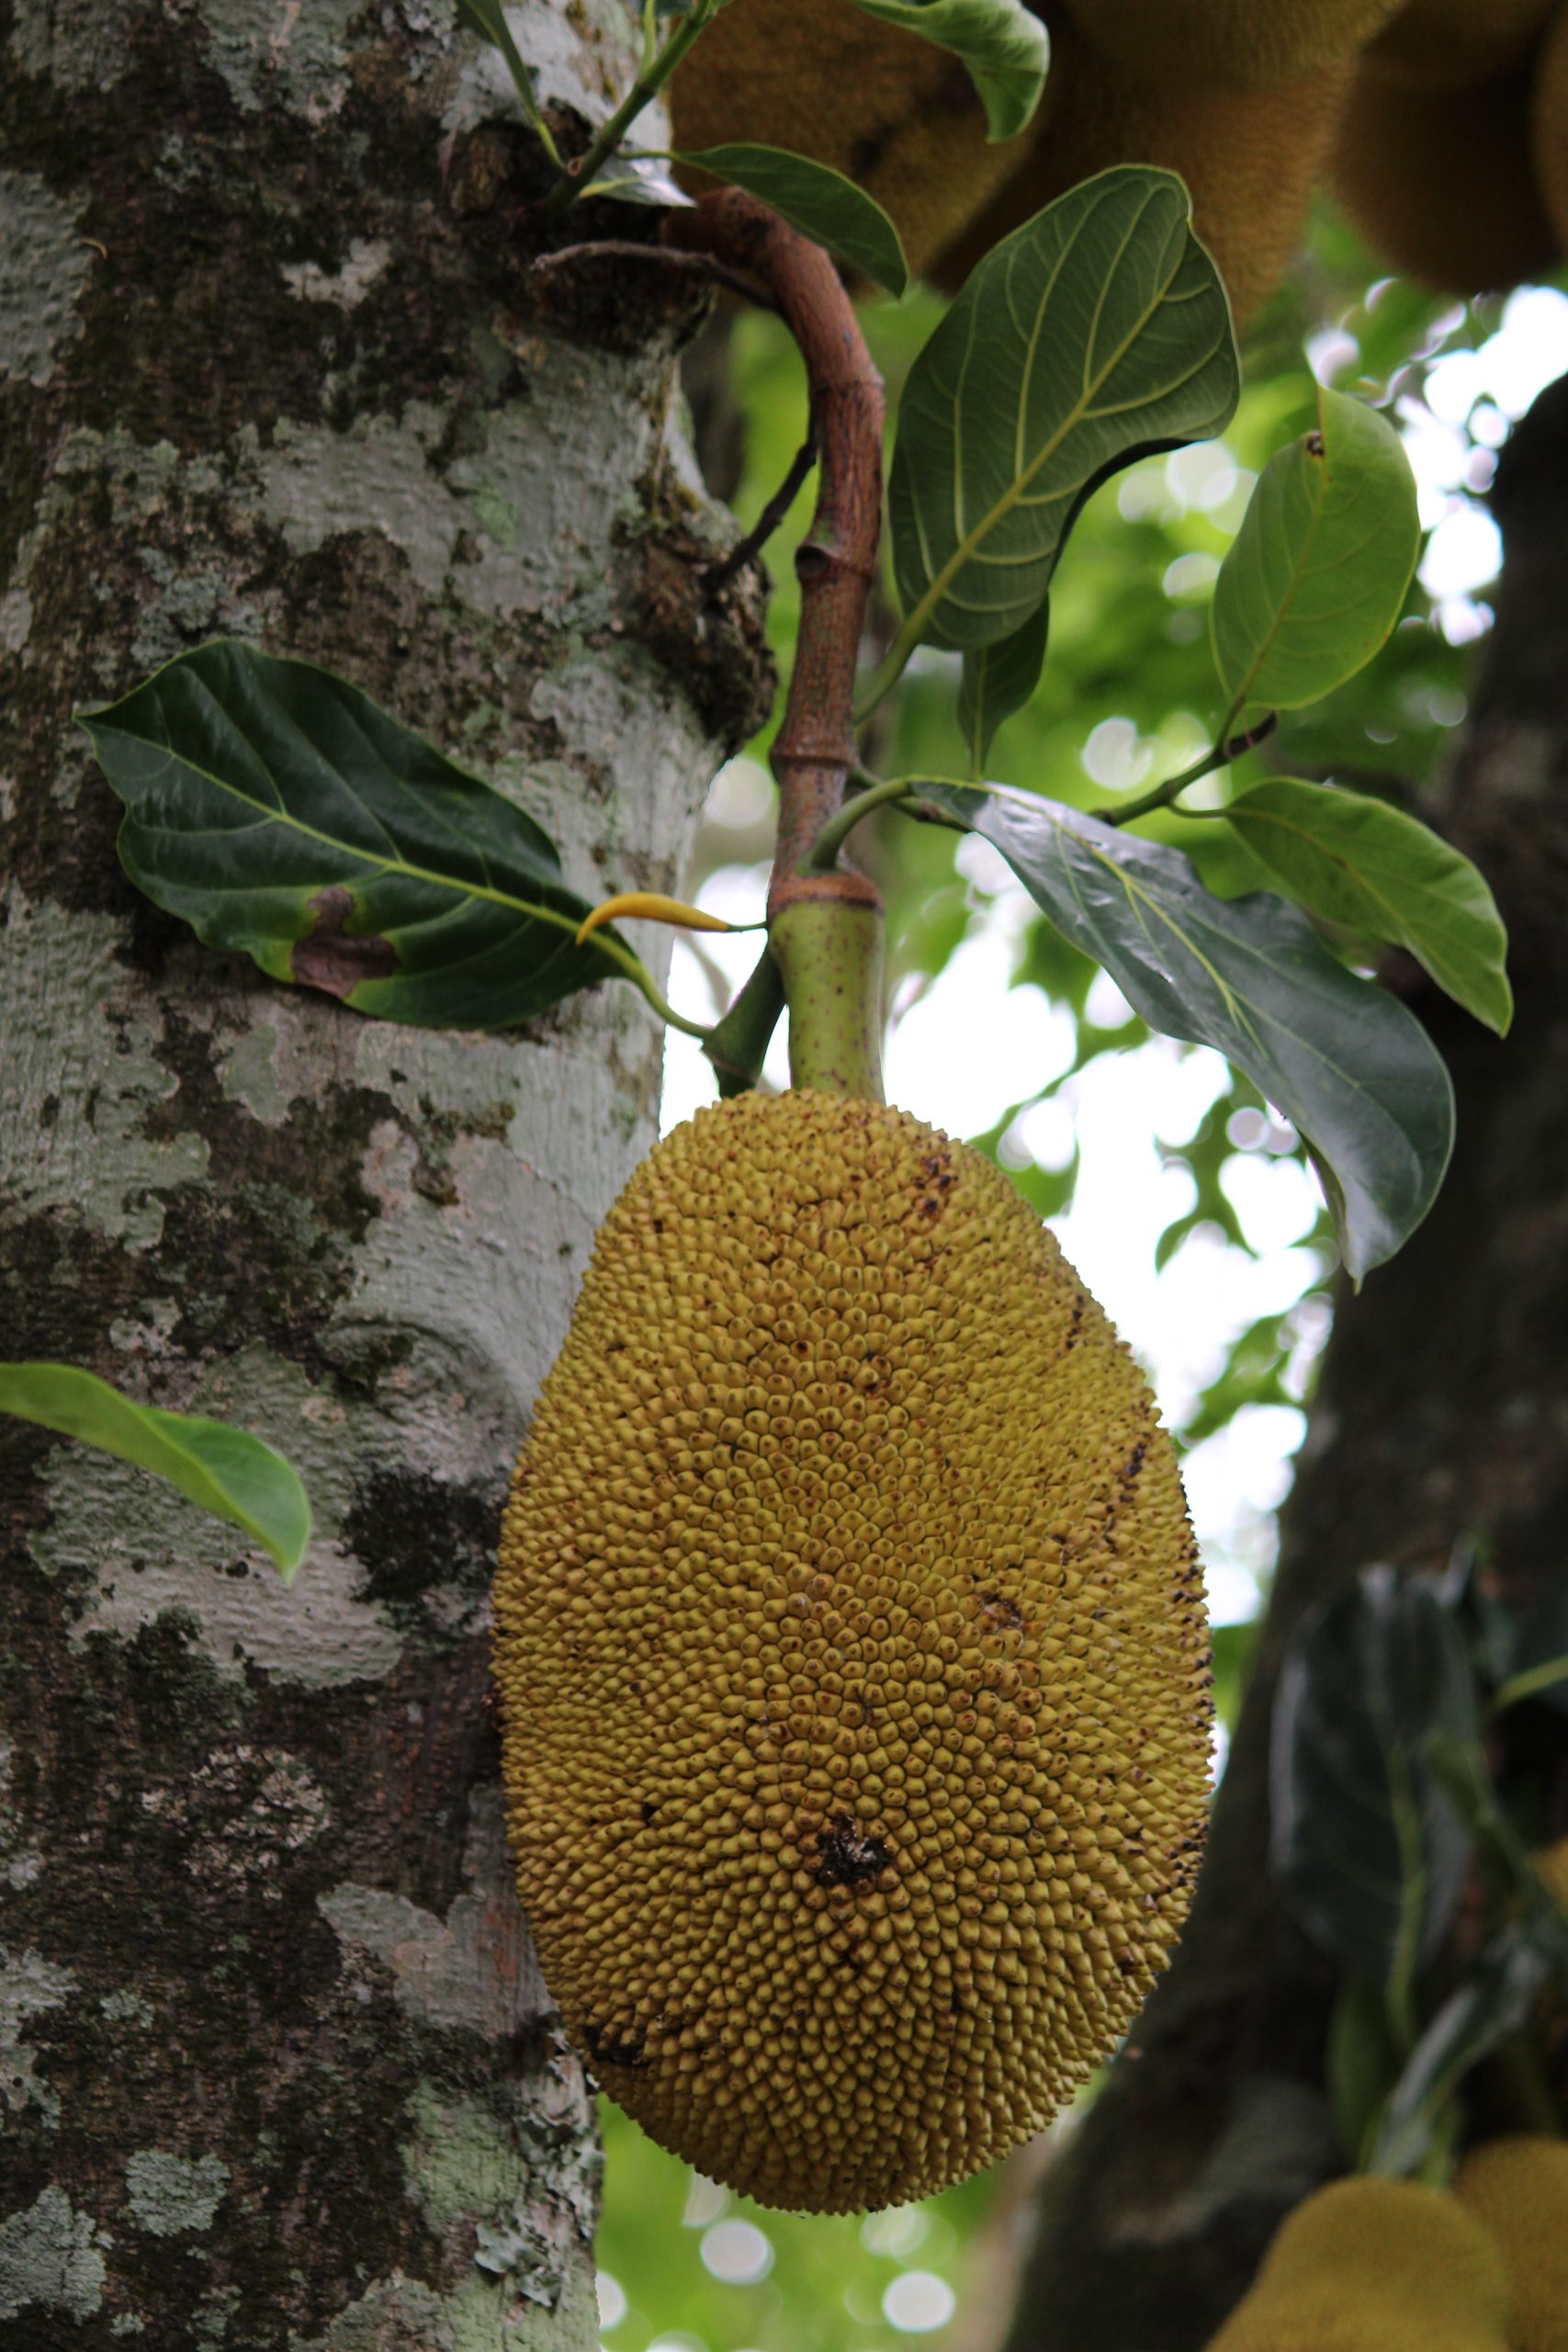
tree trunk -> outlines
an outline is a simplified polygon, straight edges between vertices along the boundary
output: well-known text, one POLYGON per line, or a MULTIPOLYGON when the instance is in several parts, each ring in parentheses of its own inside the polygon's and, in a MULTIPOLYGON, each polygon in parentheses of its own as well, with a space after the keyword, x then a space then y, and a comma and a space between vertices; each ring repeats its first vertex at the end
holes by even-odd
MULTIPOLYGON (((512 1892, 485 1689, 490 1549, 526 1408, 559 1341, 595 1226, 655 1131, 660 1038, 629 987, 602 989, 514 1037, 438 1035, 373 1023, 207 953, 130 890, 113 850, 118 809, 71 718, 205 637, 231 632, 338 669, 539 816, 583 891, 674 885, 707 776, 754 718, 761 660, 755 612, 703 609, 697 568, 724 533, 670 429, 673 365, 705 298, 658 258, 555 271, 547 308, 525 270, 537 164, 498 60, 456 31, 448 0, 0 0, 0 1261, 6 1355, 64 1358, 156 1402, 256 1426, 302 1468, 318 1532, 291 1592, 242 1540, 127 1464, 0 1420, 7 1796, 0 1802, 0 2329, 9 2352, 115 2343, 296 2352, 485 2352, 596 2343, 591 2250, 599 2159, 581 2069, 560 2040, 512 1892)), ((632 19, 612 0, 532 1, 512 17, 561 127, 602 113, 633 62, 632 19)))
POLYGON ((1525 1603, 1563 1570, 1562 1529, 1568 1508, 1568 673, 1562 616, 1568 608, 1568 379, 1543 395, 1505 451, 1494 496, 1506 552, 1496 623, 1435 819, 1488 875, 1511 933, 1517 1024, 1501 1044, 1425 984, 1410 994, 1450 1064, 1460 1106, 1456 1158, 1434 1211, 1404 1253, 1339 1306, 1282 1530, 1280 1565, 1244 1709, 1218 1799, 1196 1905, 1178 1954, 1086 2122, 1046 2177, 1038 2231, 1010 2339, 1012 2352, 1197 2352, 1240 2295, 1282 2215, 1328 2173, 1343 2169, 1323 2092, 1323 2047, 1333 1974, 1295 1928, 1268 1876, 1268 1746, 1273 1691, 1281 1658, 1306 1610, 1376 1560, 1438 1572, 1457 1544, 1479 1539, 1506 1599, 1525 1603))

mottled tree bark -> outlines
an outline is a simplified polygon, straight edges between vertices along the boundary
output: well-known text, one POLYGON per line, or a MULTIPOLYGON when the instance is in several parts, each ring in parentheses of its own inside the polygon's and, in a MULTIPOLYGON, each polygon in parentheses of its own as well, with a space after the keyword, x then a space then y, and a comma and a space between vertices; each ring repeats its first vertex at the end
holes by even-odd
POLYGON ((1196 2352, 1239 2296, 1282 2214, 1330 2172, 1342 2169, 1323 2092, 1323 2044, 1334 1977, 1294 1927, 1268 1876, 1268 1739, 1280 1659, 1305 1611, 1375 1559, 1435 1573, 1460 1542, 1482 1541, 1506 1597, 1524 1603, 1567 1569, 1562 1541, 1568 1500, 1568 381, 1544 394, 1506 450, 1494 496, 1506 550, 1500 597, 1462 738, 1432 816, 1489 876, 1511 932, 1517 1021, 1502 1043, 1409 974, 1411 998, 1448 1058, 1459 1097, 1457 1155, 1434 1212, 1404 1253, 1339 1305, 1282 1530, 1280 1564, 1250 1686, 1221 1791, 1195 1908, 1177 1957, 1087 2121, 1046 2178, 1037 2235, 1010 2340, 1014 2352, 1196 2352))
MULTIPOLYGON (((299 1462, 316 1504, 317 1537, 292 1592, 243 1540, 124 1464, 0 1421, 5 1641, 0 1670, 0 2331, 9 2352, 120 2343, 292 2352, 488 2352, 596 2342, 590 2249, 598 2163, 581 2069, 560 2041, 511 1890, 486 1690, 486 1597, 494 1526, 530 1398, 560 1339, 595 1225, 655 1131, 660 1040, 640 997, 606 988, 513 1037, 413 1033, 272 985, 139 901, 116 864, 116 807, 71 716, 209 635, 232 632, 335 667, 528 806, 556 836, 578 888, 673 887, 707 776, 755 715, 761 638, 739 594, 705 610, 699 571, 724 533, 671 432, 672 367, 705 298, 658 258, 555 271, 547 308, 525 275, 537 163, 498 63, 460 33, 446 0, 0 0, 0 1351, 82 1363, 152 1402, 254 1425, 299 1462)), ((568 137, 628 77, 632 25, 615 0, 533 0, 512 17, 568 137)))

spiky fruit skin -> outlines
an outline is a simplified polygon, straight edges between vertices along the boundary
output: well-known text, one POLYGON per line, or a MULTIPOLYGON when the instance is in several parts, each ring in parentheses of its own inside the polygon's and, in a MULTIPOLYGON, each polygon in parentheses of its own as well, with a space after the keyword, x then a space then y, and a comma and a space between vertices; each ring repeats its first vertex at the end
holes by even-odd
POLYGON ((964 66, 952 53, 837 0, 744 0, 719 12, 672 81, 670 101, 676 146, 688 152, 732 141, 755 141, 791 149, 843 173, 866 189, 891 214, 917 274, 957 236, 1015 167, 1022 151, 1017 143, 988 144, 984 109, 964 66))
POLYGON ((1505 288, 1552 266, 1557 243, 1539 193, 1530 158, 1530 79, 1527 73, 1452 92, 1404 87, 1362 66, 1340 125, 1334 164, 1334 187, 1348 215, 1380 257, 1396 269, 1436 289, 1469 294, 1505 288))
POLYGON ((604 2087, 654 2136, 709 2176, 771 2204, 827 2212, 881 2206, 942 2188, 1035 2131, 1105 2056, 1142 2004, 1185 1913, 1205 1824, 1211 1715, 1201 1581, 1173 1453, 1140 1373, 1036 1218, 991 1162, 896 1109, 806 1091, 716 1104, 669 1136, 638 1169, 603 1227, 565 1347, 545 1386, 506 1512, 494 1604, 510 1826, 522 1894, 548 1984, 604 2087))
POLYGON ((1337 67, 1258 95, 1206 83, 1140 80, 1107 60, 1067 20, 1053 31, 1053 62, 1040 115, 1020 144, 1024 159, 993 200, 934 266, 939 282, 956 288, 985 252, 1066 190, 1104 168, 1121 163, 1151 163, 1180 173, 1193 198, 1194 229, 1221 269, 1237 322, 1243 323, 1276 287, 1297 250, 1309 198, 1331 151, 1349 69, 1337 67))
POLYGON ((1169 78, 1186 85, 1206 81, 1222 88, 1254 92, 1273 89, 1349 59, 1387 22, 1399 0, 1066 0, 1066 11, 1109 62, 1145 85, 1169 78))
POLYGON ((1208 2346, 1208 2352, 1508 2352, 1506 2280, 1502 2254, 1487 2229, 1451 2197, 1417 2184, 1378 2177, 1335 2180, 1291 2212, 1272 2242, 1254 2285, 1208 2346))
POLYGON ((1511 2304, 1509 2336, 1514 2352, 1568 2352, 1568 2140, 1544 2135, 1514 2135, 1485 2143, 1468 2154, 1455 2180, 1455 2195, 1492 2233, 1500 2245, 1508 2278, 1511 2304))

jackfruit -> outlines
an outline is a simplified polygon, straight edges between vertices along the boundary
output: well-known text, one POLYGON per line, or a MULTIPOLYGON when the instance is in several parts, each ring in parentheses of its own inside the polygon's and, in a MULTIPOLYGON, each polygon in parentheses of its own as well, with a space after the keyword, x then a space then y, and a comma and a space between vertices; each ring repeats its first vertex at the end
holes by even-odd
POLYGON ((1455 2195, 1491 2232, 1500 2245, 1507 2274, 1511 2302, 1509 2337, 1515 2352, 1568 2352, 1568 2141, 1544 2134, 1503 2137, 1482 2144, 1467 2156, 1455 2179, 1455 2195))
POLYGON ((1220 268, 1237 320, 1242 322, 1274 288, 1297 250, 1308 200, 1329 155, 1350 69, 1337 66, 1261 95, 1185 82, 1143 83, 1106 61, 1068 22, 1053 31, 1053 63, 1040 116, 1028 134, 1025 160, 964 235, 940 256, 935 272, 941 283, 957 286, 985 252, 1066 189, 1107 166, 1124 162, 1156 164, 1179 173, 1192 195, 1195 230, 1220 268))
POLYGON ((732 141, 755 141, 789 149, 837 169, 864 187, 891 215, 917 275, 954 238, 1016 167, 1024 151, 1019 142, 987 143, 985 113, 966 70, 954 55, 927 40, 872 17, 844 0, 734 0, 711 23, 671 82, 670 103, 675 146, 686 153, 732 141))
POLYGON ((1561 6, 1553 16, 1536 60, 1530 97, 1531 149, 1536 183, 1560 251, 1568 253, 1568 6, 1561 6))
POLYGON ((1340 127, 1334 164, 1335 188, 1349 216, 1377 254, 1393 267, 1437 289, 1467 295, 1510 287, 1551 266, 1557 243, 1537 187, 1530 159, 1530 80, 1525 73, 1452 92, 1402 87, 1362 65, 1340 127))
POLYGON ((1399 0, 1066 0, 1066 11, 1105 57, 1134 79, 1147 84, 1167 79, 1187 85, 1207 80, 1225 89, 1254 91, 1272 89, 1350 58, 1390 18, 1399 0))
POLYGON ((1365 62, 1370 73, 1427 89, 1455 89, 1497 78, 1525 65, 1551 8, 1552 0, 1409 0, 1367 46, 1365 62))
POLYGON ((1207 2352, 1507 2352, 1507 2288, 1503 2256, 1488 2229, 1455 2199, 1433 2188, 1388 2178, 1368 2177, 1333 2181, 1292 2211, 1275 2236, 1253 2286, 1210 2344, 1207 2352))
POLYGON ((1211 1722, 1201 1583, 1172 1450, 1135 1364, 1037 1219, 993 1163, 905 1113, 803 1090, 713 1105, 666 1138, 635 1173, 602 1228, 570 1328, 520 1456, 501 1543, 494 1611, 509 1819, 521 1893, 548 1984, 602 2084, 651 2134, 710 2177, 771 2204, 832 2212, 900 2202, 957 2180, 1032 2133, 1109 2052, 1145 1996, 1186 1910, 1203 1833, 1211 1722))

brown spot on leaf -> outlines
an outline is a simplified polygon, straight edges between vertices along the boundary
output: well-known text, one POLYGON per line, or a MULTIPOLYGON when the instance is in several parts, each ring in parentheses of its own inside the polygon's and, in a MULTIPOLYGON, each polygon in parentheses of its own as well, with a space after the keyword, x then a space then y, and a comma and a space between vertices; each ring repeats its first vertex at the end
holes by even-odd
POLYGON ((344 1001, 362 981, 391 978, 398 970, 399 957, 391 943, 378 934, 350 936, 344 926, 355 908, 352 893, 341 886, 332 886, 317 894, 310 904, 318 918, 315 931, 295 944, 290 959, 296 982, 316 988, 344 1001))

